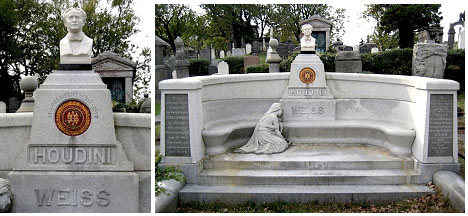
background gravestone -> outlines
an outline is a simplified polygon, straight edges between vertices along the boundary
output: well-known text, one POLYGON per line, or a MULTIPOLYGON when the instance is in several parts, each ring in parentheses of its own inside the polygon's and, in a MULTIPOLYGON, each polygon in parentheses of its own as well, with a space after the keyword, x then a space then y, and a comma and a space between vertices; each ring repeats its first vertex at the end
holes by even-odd
POLYGON ((229 49, 226 53, 226 56, 229 57, 232 55, 230 50, 229 49))
POLYGON ((377 47, 373 47, 371 50, 371 53, 375 53, 379 52, 379 49, 377 47))
POLYGON ((259 57, 257 56, 245 56, 244 59, 244 68, 249 67, 247 66, 259 64, 259 57))
POLYGON ((252 53, 252 45, 250 44, 246 44, 246 48, 245 46, 246 50, 246 54, 248 55, 252 53))
POLYGON ((280 43, 277 48, 277 52, 280 57, 281 57, 283 61, 284 60, 288 58, 288 51, 289 53, 288 46, 286 44, 282 43, 280 43))
POLYGON ((221 50, 219 56, 221 58, 225 58, 225 54, 224 50, 221 50))
POLYGON ((211 60, 211 53, 210 49, 206 48, 202 49, 200 51, 200 57, 201 59, 205 59, 209 61, 211 60))
POLYGON ((218 74, 223 75, 229 74, 229 65, 227 64, 228 63, 223 61, 219 63, 217 67, 218 67, 218 74))
POLYGON ((335 71, 337 72, 341 72, 358 73, 362 72, 362 63, 360 54, 356 51, 339 51, 336 56, 335 59, 335 71))
POLYGON ((245 54, 245 48, 236 48, 232 49, 232 56, 244 56, 245 54))
POLYGON ((252 42, 252 53, 259 53, 260 51, 260 45, 259 41, 255 40, 252 42))
POLYGON ((344 46, 343 51, 353 51, 353 47, 349 46, 344 46))
POLYGON ((2 101, 0 101, 0 113, 6 113, 6 104, 2 101))
POLYGON ((211 60, 214 59, 216 59, 216 50, 212 48, 211 49, 211 60))
POLYGON ((359 47, 359 52, 362 53, 371 53, 371 48, 366 44, 364 44, 359 47))
POLYGON ((413 49, 412 74, 414 76, 419 76, 436 78, 443 79, 445 70, 447 53, 448 47, 447 45, 434 43, 419 43, 415 44, 413 49))

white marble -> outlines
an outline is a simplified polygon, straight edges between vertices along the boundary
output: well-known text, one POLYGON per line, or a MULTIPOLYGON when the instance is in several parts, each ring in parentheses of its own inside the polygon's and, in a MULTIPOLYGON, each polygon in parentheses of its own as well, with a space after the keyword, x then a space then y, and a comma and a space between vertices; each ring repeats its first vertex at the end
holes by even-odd
POLYGON ((222 75, 226 75, 229 74, 229 65, 226 63, 228 62, 222 61, 218 64, 217 68, 218 66, 218 74, 222 75))
POLYGON ((375 47, 371 49, 371 53, 378 53, 379 51, 380 50, 376 47, 375 47))
POLYGON ((225 54, 224 50, 221 50, 220 53, 220 58, 222 58, 220 59, 225 58, 225 54))
POLYGON ((60 64, 91 64, 92 46, 93 40, 86 36, 82 31, 82 29, 86 21, 86 13, 82 9, 78 8, 68 8, 64 13, 62 17, 64 24, 68 30, 68 34, 60 41, 60 64))
POLYGON ((300 40, 301 47, 301 51, 315 51, 315 39, 311 36, 313 28, 312 25, 308 24, 304 24, 301 28, 301 30, 304 35, 300 40))
POLYGON ((247 56, 248 55, 252 53, 252 45, 250 44, 246 44, 246 49, 245 47, 246 51, 247 56))

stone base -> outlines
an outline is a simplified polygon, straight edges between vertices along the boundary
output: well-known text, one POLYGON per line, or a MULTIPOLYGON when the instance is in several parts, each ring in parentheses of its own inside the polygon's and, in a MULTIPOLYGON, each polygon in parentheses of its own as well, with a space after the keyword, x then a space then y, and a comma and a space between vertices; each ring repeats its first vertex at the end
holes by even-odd
POLYGON ((92 65, 90 64, 59 64, 59 70, 92 70, 92 65))
POLYGON ((52 171, 32 172, 12 171, 8 176, 12 183, 12 189, 14 197, 12 212, 47 212, 54 213, 77 212, 92 212, 96 213, 101 212, 115 213, 120 212, 138 212, 139 207, 138 205, 139 197, 138 192, 139 182, 137 174, 133 172, 58 172, 52 171))
POLYGON ((332 99, 280 99, 283 109, 283 119, 285 122, 290 121, 299 121, 322 120, 336 120, 336 101, 332 99))

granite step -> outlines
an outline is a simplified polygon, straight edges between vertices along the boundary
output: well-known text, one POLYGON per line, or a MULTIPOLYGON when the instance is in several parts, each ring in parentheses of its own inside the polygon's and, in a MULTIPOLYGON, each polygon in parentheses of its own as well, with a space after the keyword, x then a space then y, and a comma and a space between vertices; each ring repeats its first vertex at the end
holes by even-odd
POLYGON ((227 153, 210 157, 204 160, 204 169, 247 169, 262 170, 266 169, 275 170, 289 170, 293 169, 298 170, 342 170, 389 169, 413 169, 415 160, 409 157, 395 155, 386 149, 378 146, 353 144, 301 144, 290 146, 285 152, 277 154, 265 155, 227 153))
POLYGON ((369 202, 374 204, 419 197, 426 194, 434 192, 426 186, 409 184, 407 185, 284 185, 280 187, 277 185, 213 185, 209 186, 189 184, 179 191, 179 201, 182 203, 193 202, 208 203, 218 201, 225 203, 238 205, 248 202, 258 203, 257 204, 274 202, 305 203, 317 202, 320 203, 330 202, 341 203, 364 203, 369 202))
POLYGON ((402 170, 396 169, 368 170, 260 170, 238 169, 226 169, 222 170, 204 170, 200 173, 199 184, 204 185, 226 184, 235 185, 385 185, 408 184, 414 182, 413 179, 417 177, 418 173, 411 169, 406 169, 402 170))

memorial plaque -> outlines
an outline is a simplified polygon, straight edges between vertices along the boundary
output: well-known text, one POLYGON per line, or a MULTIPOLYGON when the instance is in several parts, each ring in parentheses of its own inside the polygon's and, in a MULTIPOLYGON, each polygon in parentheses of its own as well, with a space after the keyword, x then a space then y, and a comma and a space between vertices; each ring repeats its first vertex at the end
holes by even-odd
POLYGON ((189 122, 188 101, 188 94, 167 94, 165 98, 165 150, 166 156, 191 157, 190 146, 189 122))
POLYGON ((434 94, 430 96, 430 106, 429 127, 428 154, 429 157, 434 157, 453 156, 453 95, 449 94, 434 94))

